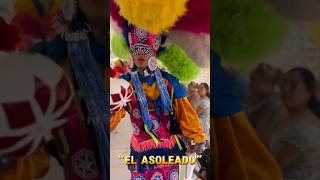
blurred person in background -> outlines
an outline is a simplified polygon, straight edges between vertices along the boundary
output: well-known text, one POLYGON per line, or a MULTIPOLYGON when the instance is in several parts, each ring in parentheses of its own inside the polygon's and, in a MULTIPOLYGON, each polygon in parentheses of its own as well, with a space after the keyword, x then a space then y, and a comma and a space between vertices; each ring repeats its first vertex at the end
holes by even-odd
POLYGON ((304 68, 297 67, 292 69, 285 74, 281 87, 281 97, 288 113, 284 122, 281 126, 281 130, 276 134, 272 147, 272 151, 282 170, 285 180, 311 180, 320 179, 320 173, 319 169, 320 165, 320 141, 316 140, 320 138, 320 104, 316 97, 316 80, 312 72, 304 68))
POLYGON ((187 91, 187 97, 190 103, 193 107, 194 108, 195 108, 195 104, 198 102, 200 97, 199 96, 198 91, 197 93, 198 89, 198 84, 196 82, 192 81, 188 84, 187 91))
POLYGON ((211 71, 213 72, 210 77, 212 83, 211 88, 212 97, 210 98, 212 107, 210 112, 211 116, 210 138, 211 162, 210 170, 207 172, 214 174, 207 176, 219 180, 283 180, 281 171, 272 155, 263 144, 250 124, 247 117, 240 104, 240 100, 239 98, 233 89, 230 80, 221 66, 219 55, 213 51, 211 51, 211 71))
POLYGON ((245 106, 245 110, 248 116, 248 118, 252 123, 258 135, 264 144, 269 147, 272 139, 272 134, 276 129, 276 127, 283 116, 284 112, 284 108, 281 102, 280 96, 277 90, 277 84, 281 76, 281 71, 276 69, 270 65, 262 63, 256 66, 256 67, 250 75, 250 88, 251 94, 248 98, 245 106))
POLYGON ((196 111, 201 121, 202 125, 202 127, 208 138, 207 145, 208 146, 209 146, 210 128, 210 89, 208 84, 206 83, 202 83, 199 85, 198 92, 200 98, 196 105, 196 111))

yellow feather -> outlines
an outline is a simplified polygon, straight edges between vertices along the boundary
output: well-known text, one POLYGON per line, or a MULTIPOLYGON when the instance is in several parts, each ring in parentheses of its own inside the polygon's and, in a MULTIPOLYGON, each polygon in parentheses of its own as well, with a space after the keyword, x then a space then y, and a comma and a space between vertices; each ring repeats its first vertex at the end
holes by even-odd
POLYGON ((21 14, 25 14, 29 15, 33 17, 38 17, 38 13, 36 7, 34 5, 32 0, 15 0, 14 4, 15 10, 15 12, 21 14))
POLYGON ((56 13, 60 11, 61 9, 61 5, 59 0, 54 0, 53 3, 51 11, 52 13, 56 13))
POLYGON ((186 4, 188 0, 114 0, 119 5, 120 9, 120 13, 124 18, 128 20, 128 22, 140 27, 148 30, 153 33, 159 33, 163 31, 168 31, 179 19, 181 17, 185 14, 186 10, 186 4))
MULTIPOLYGON (((32 0, 14 0, 14 8, 16 13, 21 14, 25 14, 34 17, 39 17, 38 11, 37 10, 32 0)), ((61 8, 59 0, 53 0, 52 8, 50 12, 52 13, 56 13, 61 10, 61 8)))

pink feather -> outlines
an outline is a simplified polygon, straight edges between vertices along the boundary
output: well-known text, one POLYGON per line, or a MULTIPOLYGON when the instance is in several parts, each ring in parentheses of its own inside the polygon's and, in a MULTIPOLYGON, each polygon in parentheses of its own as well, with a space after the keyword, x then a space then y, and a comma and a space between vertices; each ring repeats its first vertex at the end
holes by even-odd
POLYGON ((120 10, 118 6, 114 1, 115 0, 110 0, 110 14, 113 20, 116 22, 118 26, 122 28, 125 24, 126 20, 121 16, 120 16, 119 12, 120 10))

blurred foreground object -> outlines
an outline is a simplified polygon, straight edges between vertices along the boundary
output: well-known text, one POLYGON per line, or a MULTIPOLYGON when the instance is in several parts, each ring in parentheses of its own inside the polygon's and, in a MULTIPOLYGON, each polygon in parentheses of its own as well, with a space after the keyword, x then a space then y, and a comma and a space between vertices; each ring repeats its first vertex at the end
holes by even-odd
POLYGON ((133 90, 129 82, 123 79, 113 78, 111 78, 110 81, 110 111, 112 112, 117 111, 123 108, 130 100, 133 94, 133 90))
POLYGON ((62 69, 46 58, 39 55, 28 55, 19 53, 0 56, 1 77, 0 81, 2 85, 0 92, 0 101, 1 107, 0 114, 1 124, 0 143, 1 147, 0 152, 0 157, 20 157, 34 152, 39 146, 48 142, 57 135, 60 128, 66 123, 72 112, 68 111, 73 101, 73 94, 71 90, 71 85, 64 74, 62 69))

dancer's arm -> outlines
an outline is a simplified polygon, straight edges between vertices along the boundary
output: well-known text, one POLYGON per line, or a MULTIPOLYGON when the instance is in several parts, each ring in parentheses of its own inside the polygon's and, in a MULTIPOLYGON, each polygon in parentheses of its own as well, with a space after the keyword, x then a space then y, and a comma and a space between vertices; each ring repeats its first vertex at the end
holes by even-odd
POLYGON ((190 140, 192 140, 195 144, 201 143, 208 139, 207 138, 202 128, 201 123, 198 117, 197 113, 191 105, 189 101, 186 96, 186 92, 184 86, 180 83, 178 79, 171 75, 165 72, 165 76, 172 85, 173 89, 173 102, 172 102, 175 114, 183 134, 185 136, 190 140))
POLYGON ((124 108, 121 109, 111 114, 110 119, 110 131, 113 131, 117 126, 120 122, 122 118, 124 118, 126 112, 124 108))
POLYGON ((207 140, 207 138, 202 128, 201 123, 199 119, 195 110, 194 110, 186 97, 182 97, 184 98, 175 99, 173 105, 180 127, 183 133, 188 139, 192 140, 196 143, 200 143, 206 140, 207 140))
POLYGON ((39 148, 29 155, 24 156, 12 161, 8 166, 9 167, 1 167, 0 170, 0 179, 3 180, 17 180, 19 179, 30 180, 43 177, 46 175, 49 169, 49 155, 43 148, 39 148))

